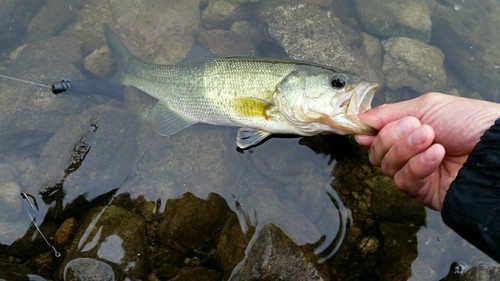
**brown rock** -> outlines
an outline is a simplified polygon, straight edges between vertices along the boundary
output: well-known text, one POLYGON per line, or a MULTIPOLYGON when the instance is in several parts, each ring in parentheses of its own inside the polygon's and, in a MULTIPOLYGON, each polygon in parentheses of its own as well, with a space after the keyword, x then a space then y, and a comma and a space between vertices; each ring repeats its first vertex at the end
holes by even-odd
POLYGON ((56 231, 56 232, 54 236, 54 243, 56 248, 60 248, 66 245, 67 241, 68 242, 72 235, 76 227, 77 220, 75 218, 71 217, 71 218, 66 219, 56 231))

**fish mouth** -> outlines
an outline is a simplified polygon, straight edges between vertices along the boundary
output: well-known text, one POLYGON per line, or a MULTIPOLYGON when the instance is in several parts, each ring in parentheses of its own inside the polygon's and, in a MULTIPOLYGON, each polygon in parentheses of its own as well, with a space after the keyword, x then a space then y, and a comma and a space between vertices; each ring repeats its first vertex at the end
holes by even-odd
POLYGON ((375 94, 379 87, 377 83, 359 83, 352 91, 350 96, 348 99, 348 103, 344 110, 338 114, 324 114, 316 122, 330 126, 329 131, 340 134, 368 134, 373 135, 377 134, 377 130, 360 120, 358 116, 361 113, 371 108, 371 103, 375 94))
POLYGON ((375 94, 379 87, 379 85, 375 83, 360 83, 353 92, 348 105, 346 115, 351 116, 355 116, 371 108, 371 103, 373 99, 375 94))
POLYGON ((375 83, 360 83, 352 95, 349 104, 347 108, 346 116, 353 124, 353 133, 359 133, 375 135, 378 131, 372 127, 365 123, 359 119, 358 115, 370 109, 375 94, 379 87, 379 85, 375 83))

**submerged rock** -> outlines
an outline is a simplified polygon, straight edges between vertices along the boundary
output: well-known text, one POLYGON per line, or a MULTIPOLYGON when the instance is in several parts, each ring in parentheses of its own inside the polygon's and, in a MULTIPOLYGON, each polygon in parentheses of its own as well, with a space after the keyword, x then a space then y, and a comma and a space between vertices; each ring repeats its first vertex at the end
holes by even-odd
POLYGON ((236 20, 241 19, 242 11, 240 5, 236 1, 230 0, 211 0, 208 4, 207 8, 203 11, 201 19, 206 26, 211 27, 217 27, 221 28, 228 27, 232 22, 236 20))
POLYGON ((444 281, 490 281, 497 280, 500 275, 500 266, 492 264, 479 264, 470 268, 466 265, 461 265, 457 263, 453 263, 450 269, 449 275, 441 280, 444 281))
POLYGON ((269 34, 286 52, 291 58, 296 59, 314 62, 334 67, 341 70, 345 70, 356 73, 365 80, 373 82, 377 82, 381 84, 382 80, 380 71, 376 71, 369 63, 366 57, 360 49, 354 48, 340 27, 338 19, 332 18, 330 13, 319 8, 319 6, 310 4, 285 4, 281 5, 265 7, 261 12, 261 17, 268 30, 269 34))
POLYGON ((27 41, 30 42, 48 38, 55 35, 64 29, 74 21, 78 14, 78 9, 81 8, 83 0, 48 0, 37 12, 35 16, 31 20, 27 28, 27 41))
POLYGON ((432 39, 447 55, 448 62, 462 79, 475 90, 479 91, 482 97, 497 102, 500 95, 499 83, 500 79, 500 37, 500 16, 500 6, 497 0, 486 0, 484 1, 438 1, 433 16, 433 34, 432 39), (450 5, 443 5, 438 3, 446 3, 450 5))
POLYGON ((447 84, 447 77, 444 66, 444 55, 438 48, 415 39, 400 37, 393 37, 393 38, 383 41, 382 45, 385 53, 383 59, 383 66, 382 68, 386 78, 386 83, 387 87, 394 90, 405 87, 409 87, 418 93, 424 93, 434 91, 445 91, 447 84))
POLYGON ((206 31, 200 33, 198 39, 203 46, 213 54, 217 56, 224 57, 236 56, 251 57, 255 57, 257 52, 256 47, 250 40, 243 36, 233 31, 221 30, 214 29, 206 31))
POLYGON ((208 252, 216 247, 216 243, 219 233, 228 217, 230 212, 224 199, 215 194, 210 194, 206 201, 196 197, 192 194, 188 193, 178 199, 170 201, 167 205, 165 213, 165 217, 159 228, 159 237, 160 241, 165 242, 172 240, 184 247, 188 249, 199 249, 208 252))
POLYGON ((30 178, 30 184, 33 193, 46 192, 51 196, 44 198, 49 201, 55 200, 57 202, 56 213, 72 204, 77 204, 76 197, 89 201, 120 187, 131 172, 131 168, 137 164, 136 140, 133 136, 136 129, 137 120, 131 113, 108 105, 101 105, 83 112, 75 120, 59 130, 49 141, 43 149, 39 162, 39 168, 30 178))
POLYGON ((137 215, 114 205, 109 205, 102 208, 97 208, 86 214, 80 223, 64 260, 57 272, 57 279, 74 280, 145 280, 148 270, 145 257, 146 253, 146 233, 144 221, 137 215))
MULTIPOLYGON (((0 143, 9 142, 11 138, 15 138, 14 147, 26 142, 22 136, 27 135, 27 139, 41 136, 45 137, 64 125, 67 117, 78 113, 86 103, 82 103, 82 97, 69 96, 57 97, 52 94, 50 89, 14 81, 7 81, 2 79, 0 86, 0 113, 0 143)), ((46 40, 38 41, 20 48, 9 66, 9 72, 4 74, 14 77, 46 84, 52 83, 63 78, 79 80, 83 76, 74 64, 82 58, 79 49, 79 45, 68 37, 58 36, 46 40)))
POLYGON ((431 15, 431 11, 425 1, 399 0, 354 0, 356 9, 366 29, 375 34, 387 37, 407 37, 417 39, 427 43, 430 39, 432 26, 431 15))
POLYGON ((0 41, 3 47, 14 45, 22 39, 25 33, 28 24, 36 10, 44 1, 30 0, 3 0, 1 4, 2 8, 0 10, 0 41))
POLYGON ((325 264, 320 265, 316 261, 316 256, 309 251, 302 251, 308 246, 302 247, 298 246, 291 240, 276 226, 270 224, 262 227, 246 258, 241 266, 230 279, 231 281, 242 280, 258 280, 262 281, 287 280, 329 280, 329 275, 325 264))

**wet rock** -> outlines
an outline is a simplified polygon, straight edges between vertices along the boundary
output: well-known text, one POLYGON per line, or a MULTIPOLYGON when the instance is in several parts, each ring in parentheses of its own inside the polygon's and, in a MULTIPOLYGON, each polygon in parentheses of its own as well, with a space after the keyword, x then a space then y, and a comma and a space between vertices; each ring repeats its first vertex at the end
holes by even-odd
POLYGON ((21 204, 22 204, 21 191, 22 191, 21 187, 17 182, 11 181, 3 183, 2 184, 0 179, 0 244, 9 245, 19 237, 22 237, 30 225, 27 215, 21 204))
POLYGON ((333 1, 329 0, 300 0, 300 2, 307 4, 315 4, 320 6, 324 8, 328 8, 333 5, 333 1))
POLYGON ((377 274, 381 280, 407 280, 411 275, 411 265, 417 255, 417 240, 416 233, 418 229, 400 223, 380 222, 380 228, 383 239, 383 249, 380 250, 384 253, 384 261, 379 263, 376 268, 377 274))
POLYGON ((142 219, 137 215, 114 205, 109 205, 104 207, 91 210, 80 222, 68 251, 67 255, 57 271, 57 279, 74 280, 131 280, 146 279, 148 269, 145 262, 146 246, 146 236, 145 225, 142 219))
POLYGON ((112 281, 116 280, 115 275, 111 266, 104 262, 100 261, 96 259, 88 258, 77 258, 72 260, 66 265, 63 276, 64 280, 73 281, 95 280, 112 281))
POLYGON ((113 65, 114 61, 110 51, 106 46, 101 48, 94 51, 83 59, 83 65, 87 71, 91 73, 95 76, 103 80, 107 80, 112 77, 114 70, 113 65))
POLYGON ((77 222, 75 218, 72 217, 67 219, 59 226, 54 236, 54 244, 56 248, 59 248, 64 247, 69 240, 73 234, 73 233, 76 228, 76 224, 77 222))
POLYGON ((327 11, 321 10, 317 5, 295 4, 283 4, 285 5, 272 6, 264 8, 261 12, 261 18, 266 26, 270 36, 282 47, 291 58, 310 61, 327 65, 340 69, 348 70, 357 74, 366 80, 381 83, 382 81, 381 74, 369 65, 368 60, 359 49, 353 48, 351 44, 344 33, 327 11))
POLYGON ((2 8, 0 11, 0 41, 4 47, 7 46, 13 46, 23 38, 28 24, 37 8, 44 3, 42 1, 32 0, 4 0, 2 3, 2 8))
POLYGON ((201 0, 171 1, 166 2, 162 0, 158 0, 142 2, 138 2, 134 0, 126 0, 124 1, 111 1, 110 3, 113 16, 117 23, 115 30, 120 36, 124 41, 125 45, 140 57, 149 61, 157 63, 172 64, 182 59, 190 49, 194 42, 194 35, 198 33, 201 29, 200 11, 199 9, 201 0))
MULTIPOLYGON (((12 81, 3 81, 0 85, 0 112, 0 142, 9 140, 15 136, 17 144, 26 144, 19 132, 31 132, 28 136, 32 138, 43 137, 54 132, 63 125, 66 117, 76 114, 82 106, 82 97, 69 96, 61 97, 54 96, 49 89, 12 81)), ((69 38, 58 36, 46 40, 38 41, 23 48, 9 67, 9 72, 5 74, 26 80, 49 84, 62 78, 66 78, 78 80, 83 78, 80 72, 74 65, 81 57, 78 44, 69 38)))
POLYGON ((31 280, 28 276, 31 272, 31 270, 21 265, 4 263, 0 263, 0 280, 17 281, 27 281, 31 280))
POLYGON ((375 34, 387 37, 407 37, 417 39, 427 43, 430 39, 432 26, 431 16, 431 12, 425 1, 397 0, 391 0, 387 1, 381 0, 357 0, 353 2, 366 29, 375 34))
POLYGON ((73 22, 77 16, 78 9, 80 8, 83 1, 79 0, 48 0, 37 12, 37 13, 31 20, 27 28, 26 42, 31 42, 48 38, 57 34, 73 22))
POLYGON ((159 229, 159 233, 160 241, 165 242, 172 240, 184 247, 190 249, 200 249, 207 252, 216 247, 216 243, 219 233, 223 226, 229 215, 229 210, 224 199, 215 194, 210 194, 206 201, 194 196, 193 194, 188 193, 179 199, 170 201, 167 205, 165 213, 165 217, 159 229))
POLYGON ((497 100, 500 93, 498 85, 498 81, 500 81, 500 47, 500 31, 497 26, 500 26, 500 18, 497 16, 500 11, 500 7, 497 0, 488 0, 486 1, 440 1, 435 10, 433 16, 433 33, 432 40, 438 46, 447 54, 447 60, 463 81, 467 83, 475 90, 479 91, 481 95, 489 100, 497 100), (447 5, 443 6, 442 3, 451 3, 456 2, 457 9, 454 9, 453 5, 447 5))
POLYGON ((381 69, 382 67, 382 47, 380 41, 376 38, 366 33, 362 33, 361 36, 361 41, 362 47, 364 52, 367 56, 371 66, 375 69, 381 69))
POLYGON ((353 225, 338 252, 329 260, 333 280, 340 280, 406 280, 410 275, 412 263, 417 253, 417 232, 424 223, 425 214, 423 206, 415 200, 395 187, 393 180, 382 175, 380 169, 372 166, 368 160, 367 151, 356 146, 348 149, 350 155, 343 159, 339 158, 333 172, 335 179, 332 185, 338 193, 342 201, 352 212, 353 225))
POLYGON ((242 11, 241 11, 240 6, 236 1, 228 0, 210 0, 207 8, 203 11, 202 16, 202 20, 205 25, 209 27, 217 27, 221 28, 228 27, 234 20, 240 19, 242 11))
POLYGON ((365 256, 369 254, 372 254, 377 252, 379 246, 379 242, 377 238, 373 237, 365 237, 363 238, 362 238, 358 245, 358 247, 362 255, 365 256))
POLYGON ((13 166, 7 163, 0 163, 0 183, 15 182, 17 182, 19 178, 19 176, 16 168, 13 166))
POLYGON ((177 281, 191 280, 194 281, 216 281, 220 280, 220 277, 218 273, 214 270, 202 267, 194 267, 192 268, 185 268, 180 271, 178 275, 173 278, 168 280, 177 281))
POLYGON ((228 280, 229 277, 236 265, 242 261, 245 255, 245 250, 254 232, 253 228, 244 233, 242 231, 240 223, 237 216, 233 213, 226 222, 220 234, 217 249, 217 261, 220 266, 224 276, 223 280, 228 280))
POLYGON ((280 229, 270 224, 263 227, 259 233, 257 238, 249 250, 248 255, 243 264, 230 280, 325 280, 329 280, 326 264, 321 265, 317 264, 315 255, 308 251, 303 251, 307 246, 303 247, 299 247, 284 234, 280 229))
POLYGON ((234 21, 230 27, 230 31, 234 32, 244 37, 251 42, 255 44, 259 42, 263 39, 262 36, 261 31, 249 22, 247 21, 234 21))
MULTIPOLYGON (((81 113, 75 120, 59 130, 49 141, 43 149, 39 162, 39 169, 30 178, 32 188, 46 192, 51 195, 44 199, 50 201, 55 200, 58 204, 55 210, 56 214, 71 204, 77 204, 72 207, 77 209, 77 205, 83 201, 90 201, 121 186, 130 173, 137 160, 136 140, 133 136, 136 129, 137 120, 131 113, 108 105, 101 105, 81 113), (82 200, 74 201, 77 197, 82 200)), ((72 210, 66 210, 66 215, 70 215, 72 210)))
POLYGON ((12 212, 16 213, 20 210, 21 188, 17 182, 10 181, 2 184, 0 184, 0 220, 4 214, 12 213, 12 212))
POLYGON ((375 187, 372 195, 371 206, 372 206, 371 210, 376 217, 383 221, 403 222, 414 223, 423 223, 425 216, 424 209, 421 204, 407 194, 400 191, 395 185, 392 179, 383 176, 374 178, 375 187))
POLYGON ((224 57, 231 56, 257 56, 256 46, 249 40, 236 32, 223 30, 208 30, 200 33, 198 39, 202 45, 212 53, 218 56, 224 57))
POLYGON ((471 267, 465 266, 465 268, 459 268, 461 267, 458 263, 453 263, 450 269, 449 275, 441 280, 444 281, 492 281, 497 279, 500 275, 500 266, 492 264, 479 264, 475 266, 471 267))
POLYGON ((383 71, 385 75, 387 87, 391 89, 397 89, 405 87, 409 87, 418 93, 424 93, 434 91, 445 91, 447 84, 447 76, 444 67, 444 54, 437 48, 418 40, 401 37, 395 37, 388 40, 383 41, 382 45, 385 53, 383 59, 383 71))

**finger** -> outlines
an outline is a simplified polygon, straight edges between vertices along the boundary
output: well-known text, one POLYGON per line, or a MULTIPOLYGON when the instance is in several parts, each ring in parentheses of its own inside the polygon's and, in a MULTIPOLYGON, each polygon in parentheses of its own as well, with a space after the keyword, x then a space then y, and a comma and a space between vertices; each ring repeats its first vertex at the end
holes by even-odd
POLYGON ((414 117, 408 116, 387 125, 380 130, 378 134, 373 141, 369 153, 369 159, 371 163, 375 165, 380 166, 382 161, 386 154, 401 138, 405 138, 418 127, 422 126, 421 125, 420 121, 414 117))
POLYGON ((406 116, 413 116, 417 113, 418 107, 416 98, 415 99, 405 101, 391 104, 384 104, 372 109, 366 111, 358 115, 360 120, 378 130, 379 130, 388 124, 397 120, 401 119, 406 116))
POLYGON ((445 148, 440 144, 437 143, 432 145, 424 151, 411 158, 403 167, 403 168, 394 175, 394 180, 397 186, 408 193, 421 199, 430 193, 434 193, 434 190, 430 190, 431 188, 436 189, 440 187, 432 185, 429 181, 429 179, 433 173, 437 172, 445 156, 445 148))
POLYGON ((357 143, 363 146, 370 147, 373 142, 373 141, 375 138, 375 136, 369 135, 354 135, 354 138, 357 143))
POLYGON ((427 125, 423 125, 410 132, 407 137, 403 137, 396 141, 395 143, 385 155, 381 163, 381 170, 387 175, 393 177, 397 171, 399 171, 411 158, 427 149, 431 145, 434 140, 435 134, 433 128, 427 125))

